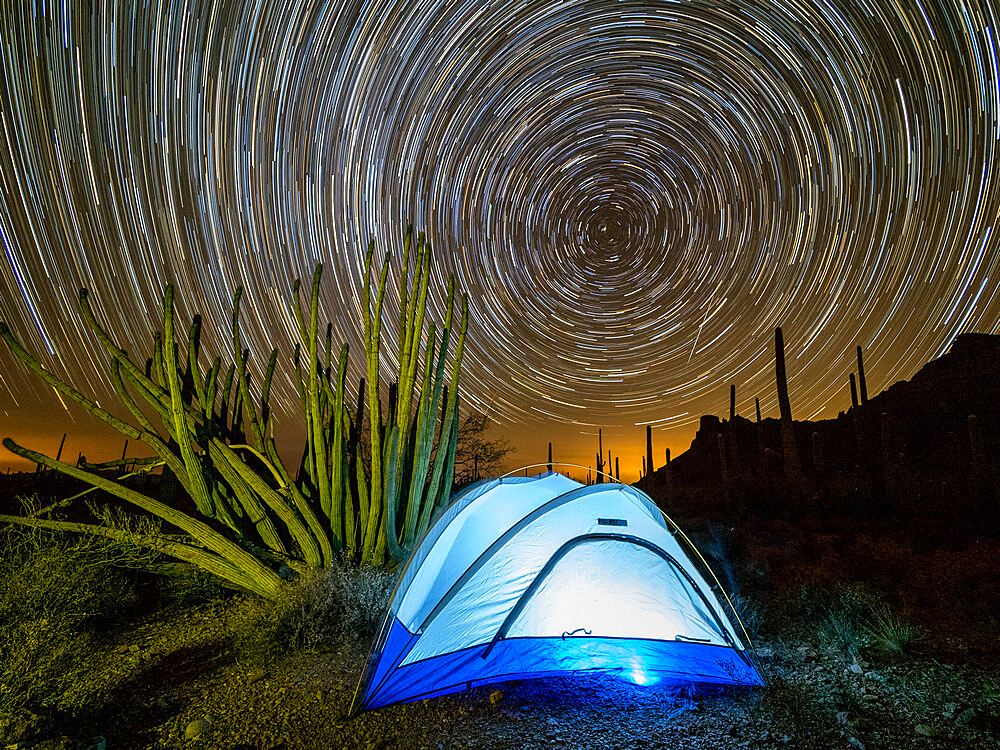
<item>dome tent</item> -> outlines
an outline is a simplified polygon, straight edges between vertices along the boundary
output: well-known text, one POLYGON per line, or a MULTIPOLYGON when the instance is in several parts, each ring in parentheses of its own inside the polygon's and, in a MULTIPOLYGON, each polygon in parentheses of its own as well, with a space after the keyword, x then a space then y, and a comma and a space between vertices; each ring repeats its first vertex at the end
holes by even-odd
POLYGON ((680 546, 678 536, 687 540, 642 491, 621 483, 585 485, 552 471, 530 477, 511 476, 478 482, 457 495, 425 534, 401 572, 385 620, 355 694, 350 713, 513 679, 592 672, 616 673, 639 684, 672 681, 750 685, 763 683, 715 593, 680 546))

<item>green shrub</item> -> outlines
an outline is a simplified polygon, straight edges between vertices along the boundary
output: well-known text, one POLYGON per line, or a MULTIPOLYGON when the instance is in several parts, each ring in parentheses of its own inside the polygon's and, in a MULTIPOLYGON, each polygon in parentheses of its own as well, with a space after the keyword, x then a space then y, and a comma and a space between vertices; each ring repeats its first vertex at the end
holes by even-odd
POLYGON ((232 595, 235 591, 224 586, 221 579, 190 564, 169 562, 154 566, 151 571, 158 574, 156 585, 161 604, 183 607, 195 606, 232 595))
POLYGON ((59 712, 74 714, 95 698, 85 674, 98 649, 97 627, 104 628, 122 615, 135 600, 135 576, 125 568, 138 566, 149 560, 152 553, 135 554, 131 547, 102 537, 54 533, 35 528, 7 525, 0 528, 0 637, 0 738, 17 740, 38 730, 44 723, 44 717, 59 712))

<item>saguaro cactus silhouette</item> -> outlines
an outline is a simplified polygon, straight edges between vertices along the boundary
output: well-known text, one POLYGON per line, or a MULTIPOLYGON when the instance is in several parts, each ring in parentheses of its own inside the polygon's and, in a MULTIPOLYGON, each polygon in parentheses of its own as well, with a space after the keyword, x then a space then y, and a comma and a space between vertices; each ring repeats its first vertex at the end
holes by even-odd
POLYGON ((775 332, 775 347, 776 381, 779 405, 784 466, 786 474, 793 490, 797 492, 801 489, 801 466, 799 460, 794 426, 788 393, 782 329, 778 327, 775 332))
POLYGON ((647 473, 652 473, 654 469, 653 468, 652 436, 651 431, 651 425, 646 425, 646 461, 647 473))
POLYGON ((860 391, 860 396, 861 404, 867 403, 868 397, 863 358, 862 347, 858 344, 857 349, 858 379, 858 384, 860 391))
POLYGON ((599 445, 596 457, 596 462, 595 483, 599 484, 604 482, 603 471, 604 471, 603 454, 603 450, 602 429, 599 429, 599 445))

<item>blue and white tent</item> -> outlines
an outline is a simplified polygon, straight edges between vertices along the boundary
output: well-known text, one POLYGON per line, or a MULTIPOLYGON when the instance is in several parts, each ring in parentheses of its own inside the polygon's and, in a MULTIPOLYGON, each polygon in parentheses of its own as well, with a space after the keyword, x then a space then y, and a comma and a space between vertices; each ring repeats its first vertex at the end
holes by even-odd
POLYGON ((683 536, 641 490, 622 484, 583 485, 559 473, 549 472, 533 477, 509 477, 479 482, 457 495, 420 541, 401 573, 385 621, 355 695, 351 713, 513 679, 592 672, 614 673, 641 685, 666 681, 758 685, 763 681, 721 603, 678 542, 683 536))

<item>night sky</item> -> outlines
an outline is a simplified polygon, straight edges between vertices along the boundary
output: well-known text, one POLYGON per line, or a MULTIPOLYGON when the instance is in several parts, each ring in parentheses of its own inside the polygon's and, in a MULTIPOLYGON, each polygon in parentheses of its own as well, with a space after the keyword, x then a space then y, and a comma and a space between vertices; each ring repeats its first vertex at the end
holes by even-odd
MULTIPOLYGON (((484 410, 518 449, 509 467, 543 460, 548 439, 560 460, 593 464, 598 427, 631 481, 640 467, 646 423, 653 425, 655 459, 687 447, 702 413, 728 414, 729 384, 737 385, 737 410, 750 417, 756 395, 766 416, 778 415, 773 378, 773 328, 783 326, 795 418, 832 417, 850 404, 848 381, 858 343, 865 348, 869 393, 909 377, 964 331, 1000 332, 1000 176, 995 167, 1000 138, 999 8, 987 2, 765 0, 761 2, 268 2, 54 2, 7 0, 0 16, 0 316, 30 351, 104 406, 116 406, 100 346, 78 317, 77 288, 92 288, 94 304, 119 343, 144 363, 167 281, 177 285, 180 323, 202 312, 208 352, 225 351, 231 299, 237 284, 245 288, 243 330, 258 374, 273 345, 281 352, 274 397, 289 454, 300 451, 302 431, 292 379, 292 281, 325 263, 320 314, 352 348, 354 384, 361 367, 361 275, 369 238, 379 260, 391 251, 397 279, 405 225, 424 230, 433 246, 431 317, 441 324, 448 272, 470 299, 470 323, 461 385, 464 407, 484 410)), ((0 346, 0 433, 53 455, 64 431, 70 432, 64 456, 104 460, 120 456, 122 439, 59 399, 0 346)), ((395 371, 395 327, 389 322, 382 348, 384 373, 395 371)), ((391 284, 386 321, 394 321, 399 298, 391 284)), ((0 466, 24 466, 4 450, 0 466)))

